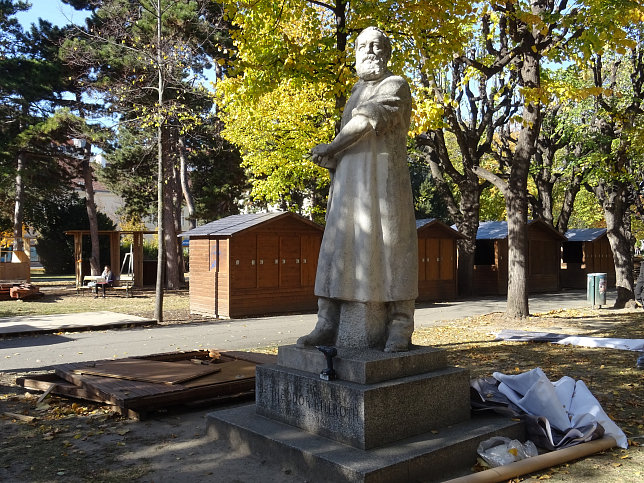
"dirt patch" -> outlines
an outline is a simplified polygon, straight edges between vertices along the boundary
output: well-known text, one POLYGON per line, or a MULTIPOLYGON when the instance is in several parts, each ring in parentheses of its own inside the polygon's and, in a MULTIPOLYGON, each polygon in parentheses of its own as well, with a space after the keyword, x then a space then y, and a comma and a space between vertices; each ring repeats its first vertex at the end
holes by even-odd
MULTIPOLYGON (((79 481, 115 482, 126 480, 144 482, 182 481, 263 482, 295 482, 304 480, 288 468, 284 468, 246 453, 233 452, 225 441, 212 440, 205 433, 205 414, 214 409, 160 412, 141 422, 127 420, 110 411, 107 407, 52 396, 38 404, 39 394, 30 394, 15 385, 15 377, 26 374, 0 373, 0 430, 3 436, 0 446, 0 481, 24 482, 79 481)), ((548 480, 555 481, 642 482, 644 455, 641 445, 644 440, 644 371, 635 369, 636 353, 609 349, 594 349, 542 343, 524 343, 495 341, 495 333, 504 328, 570 333, 609 337, 644 338, 644 313, 640 311, 555 311, 521 321, 508 321, 501 314, 447 321, 435 327, 418 330, 414 336, 414 343, 440 347, 446 350, 451 364, 469 369, 473 377, 492 374, 495 370, 511 374, 541 367, 552 381, 566 375, 585 382, 609 415, 629 436, 630 447, 625 450, 615 449, 512 481, 548 480)), ((277 348, 266 348, 264 352, 274 353, 277 348)), ((146 316, 146 311, 132 314, 146 316)))
MULTIPOLYGON (((47 398, 44 403, 37 404, 38 395, 23 393, 15 388, 0 397, 0 430, 3 435, 0 450, 3 456, 0 465, 0 481, 23 482, 115 482, 128 481, 151 482, 176 481, 204 482, 209 481, 238 482, 255 481, 278 482, 301 481, 290 470, 245 453, 233 452, 225 441, 214 440, 206 435, 205 415, 214 408, 191 411, 169 411, 157 412, 150 418, 140 422, 125 419, 103 406, 54 397, 47 398)), ((3 375, 2 384, 7 391, 7 375, 3 375)))

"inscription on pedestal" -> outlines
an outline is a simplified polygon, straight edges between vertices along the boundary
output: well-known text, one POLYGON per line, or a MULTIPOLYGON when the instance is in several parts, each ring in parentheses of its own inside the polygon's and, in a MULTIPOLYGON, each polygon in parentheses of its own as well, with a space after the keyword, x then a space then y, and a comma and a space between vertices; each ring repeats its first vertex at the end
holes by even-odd
POLYGON ((292 415, 303 409, 309 410, 311 415, 316 415, 318 420, 324 416, 337 418, 355 422, 358 422, 358 409, 357 405, 347 405, 327 398, 315 387, 311 385, 305 385, 305 391, 298 391, 293 384, 287 384, 282 387, 272 387, 270 392, 271 404, 281 408, 286 412, 292 415))

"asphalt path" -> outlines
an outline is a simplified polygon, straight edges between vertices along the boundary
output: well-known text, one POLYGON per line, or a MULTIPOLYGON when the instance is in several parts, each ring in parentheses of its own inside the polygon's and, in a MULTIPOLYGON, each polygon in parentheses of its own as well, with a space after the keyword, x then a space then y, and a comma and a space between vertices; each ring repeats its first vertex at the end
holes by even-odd
MULTIPOLYGON (((233 350, 255 349, 275 345, 293 344, 297 338, 311 331, 316 323, 315 313, 227 320, 216 320, 196 323, 140 328, 134 328, 10 337, 0 339, 0 371, 17 372, 45 369, 57 364, 173 352, 206 349, 233 350)), ((418 304, 415 315, 416 328, 437 325, 442 321, 460 319, 466 317, 506 311, 506 297, 485 297, 441 303, 418 304)), ((559 309, 588 307, 585 290, 570 290, 557 293, 533 295, 529 300, 530 313, 535 314, 559 309)), ((608 292, 607 305, 612 306, 615 299, 615 292, 608 292)))

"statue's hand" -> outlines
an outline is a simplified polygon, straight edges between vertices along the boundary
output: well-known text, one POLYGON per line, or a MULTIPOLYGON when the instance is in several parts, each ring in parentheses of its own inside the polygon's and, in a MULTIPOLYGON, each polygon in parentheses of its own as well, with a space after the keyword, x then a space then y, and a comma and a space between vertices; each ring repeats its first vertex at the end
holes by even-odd
POLYGON ((312 149, 311 153, 311 157, 313 161, 320 166, 330 170, 334 170, 336 168, 337 162, 330 148, 330 144, 320 144, 312 149))

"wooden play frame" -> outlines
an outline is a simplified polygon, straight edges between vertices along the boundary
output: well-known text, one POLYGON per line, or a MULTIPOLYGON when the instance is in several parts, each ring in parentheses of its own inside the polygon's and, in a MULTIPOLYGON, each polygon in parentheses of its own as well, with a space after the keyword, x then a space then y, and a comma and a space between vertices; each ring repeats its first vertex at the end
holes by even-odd
MULTIPOLYGON (((134 277, 133 284, 136 287, 143 287, 143 236, 147 234, 156 234, 156 231, 142 231, 126 230, 122 231, 112 230, 99 230, 99 236, 108 236, 110 245, 110 266, 115 277, 114 285, 118 287, 120 278, 120 239, 122 235, 132 235, 133 239, 132 245, 133 259, 133 273, 134 277)), ((76 288, 83 286, 83 281, 84 275, 82 269, 83 259, 82 255, 83 241, 83 237, 91 235, 89 230, 70 230, 65 232, 66 235, 72 235, 74 239, 75 272, 76 288)))

